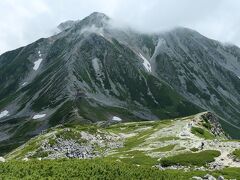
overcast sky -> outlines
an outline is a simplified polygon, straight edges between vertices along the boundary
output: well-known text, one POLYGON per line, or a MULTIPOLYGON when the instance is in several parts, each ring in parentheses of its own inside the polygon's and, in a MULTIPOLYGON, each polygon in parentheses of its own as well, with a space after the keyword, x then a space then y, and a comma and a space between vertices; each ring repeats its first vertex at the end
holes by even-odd
POLYGON ((47 37, 52 34, 59 23, 70 19, 74 20, 81 19, 95 11, 102 12, 118 20, 126 23, 142 31, 150 32, 163 30, 178 26, 185 26, 196 30, 208 37, 225 42, 233 43, 240 46, 240 0, 0 0, 0 54, 6 51, 14 49, 32 42, 42 37, 47 37))

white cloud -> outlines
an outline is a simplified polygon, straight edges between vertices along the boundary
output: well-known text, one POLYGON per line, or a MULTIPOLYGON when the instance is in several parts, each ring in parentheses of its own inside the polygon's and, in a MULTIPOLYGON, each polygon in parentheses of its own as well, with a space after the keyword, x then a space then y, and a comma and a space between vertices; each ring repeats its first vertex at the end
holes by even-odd
POLYGON ((0 5, 0 23, 1 21, 0 28, 0 53, 10 49, 16 48, 20 46, 24 45, 30 42, 34 39, 45 35, 46 30, 44 30, 44 27, 40 29, 40 24, 42 20, 41 17, 44 14, 48 13, 48 6, 44 2, 40 1, 28 1, 28 3, 26 6, 26 1, 22 0, 1 0, 0 5), (39 29, 36 28, 39 27, 39 29))
POLYGON ((72 19, 74 20, 81 19, 95 11, 103 12, 142 31, 156 31, 168 29, 177 26, 183 26, 192 28, 209 37, 215 39, 234 43, 240 46, 240 37, 239 33, 240 27, 240 15, 239 10, 240 4, 240 0, 194 0, 150 0, 77 0, 0 0, 0 54, 4 52, 27 44, 40 38, 49 36, 52 30, 61 22, 72 19))

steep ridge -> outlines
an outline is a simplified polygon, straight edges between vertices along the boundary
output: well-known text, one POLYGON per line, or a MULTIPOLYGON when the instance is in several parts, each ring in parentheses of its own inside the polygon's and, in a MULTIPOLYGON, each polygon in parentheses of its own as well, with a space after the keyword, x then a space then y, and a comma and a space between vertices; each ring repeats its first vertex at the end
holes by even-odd
POLYGON ((151 59, 156 71, 157 76, 163 79, 176 89, 186 98, 190 101, 205 109, 213 111, 226 120, 222 121, 223 126, 234 138, 239 138, 239 133, 240 97, 240 55, 239 57, 240 49, 237 47, 229 45, 224 45, 216 41, 207 38, 192 30, 181 28, 174 30, 174 31, 162 34, 159 41, 161 42, 156 50, 157 52, 151 59))

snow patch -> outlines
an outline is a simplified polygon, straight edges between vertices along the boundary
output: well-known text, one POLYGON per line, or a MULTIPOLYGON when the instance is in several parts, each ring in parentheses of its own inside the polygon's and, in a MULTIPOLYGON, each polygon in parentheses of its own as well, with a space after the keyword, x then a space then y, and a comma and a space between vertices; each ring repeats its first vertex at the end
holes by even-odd
POLYGON ((28 83, 26 82, 25 82, 21 85, 24 86, 28 83))
POLYGON ((118 122, 122 121, 122 119, 116 116, 113 116, 112 119, 112 121, 118 121, 118 122))
POLYGON ((42 56, 41 51, 38 51, 39 58, 40 57, 42 56))
POLYGON ((2 118, 6 116, 8 116, 9 112, 6 110, 2 111, 0 114, 0 118, 2 118))
POLYGON ((150 72, 151 72, 151 66, 148 60, 140 53, 139 54, 139 55, 143 60, 144 61, 143 64, 147 71, 150 72))
POLYGON ((104 37, 104 34, 100 32, 99 35, 103 37, 104 37))
POLYGON ((32 119, 38 119, 42 118, 46 116, 46 114, 37 114, 35 115, 34 115, 32 119))
POLYGON ((38 59, 38 60, 34 62, 34 65, 33 70, 36 70, 34 71, 38 70, 39 67, 43 59, 42 58, 38 59))
POLYGON ((94 58, 92 61, 92 64, 95 71, 97 73, 100 71, 99 60, 98 58, 94 58))
POLYGON ((35 71, 38 70, 39 67, 43 59, 41 58, 42 56, 40 49, 38 52, 39 59, 38 60, 34 62, 34 67, 33 68, 35 71))

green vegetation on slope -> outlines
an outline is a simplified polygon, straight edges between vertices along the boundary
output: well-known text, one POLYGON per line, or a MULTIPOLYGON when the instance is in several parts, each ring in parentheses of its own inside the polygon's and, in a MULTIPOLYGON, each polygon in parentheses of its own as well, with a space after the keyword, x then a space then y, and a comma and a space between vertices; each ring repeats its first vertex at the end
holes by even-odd
POLYGON ((138 134, 132 137, 127 138, 125 142, 124 143, 124 147, 119 149, 118 151, 121 152, 128 151, 135 147, 139 146, 141 144, 152 134, 156 131, 160 129, 170 125, 173 122, 166 120, 162 121, 158 121, 152 122, 154 121, 146 122, 132 123, 128 123, 120 125, 110 126, 108 129, 112 132, 118 133, 121 132, 133 132, 139 128, 143 127, 144 128, 148 127, 150 129, 147 129, 143 131, 138 132, 138 134))
MULTIPOLYGON (((6 156, 7 163, 0 164, 0 178, 11 179, 75 179, 73 178, 82 179, 189 179, 193 176, 203 176, 210 173, 216 177, 223 174, 225 178, 235 178, 239 176, 239 169, 233 168, 228 168, 221 171, 193 171, 194 166, 206 166, 208 169, 208 163, 213 162, 215 157, 219 156, 220 152, 215 148, 211 150, 202 151, 187 143, 186 147, 179 145, 183 142, 188 141, 187 137, 177 136, 182 132, 182 128, 189 124, 192 120, 196 116, 170 120, 122 123, 111 125, 105 128, 93 125, 86 125, 66 124, 51 128, 43 134, 32 139, 25 144, 6 156), (50 160, 44 159, 51 153, 56 153, 53 151, 46 151, 40 147, 44 142, 48 141, 49 145, 54 149, 54 145, 58 143, 57 138, 64 140, 74 141, 83 146, 87 145, 91 143, 98 153, 109 151, 109 154, 91 160, 67 159, 50 160), (95 141, 100 135, 103 144, 116 141, 121 143, 118 148, 110 149, 106 149, 97 144, 92 144, 92 141, 85 139, 81 132, 88 134, 86 137, 94 137, 95 141), (167 168, 163 171, 152 167, 158 167, 159 163, 164 167, 176 165, 188 166, 188 173, 181 170, 171 170, 167 168), (17 161, 26 157, 30 158, 28 162, 17 161), (110 138, 116 136, 117 139, 113 138, 111 142, 108 138, 104 138, 107 134, 110 138), (40 157, 43 158, 41 162, 36 159, 40 157), (28 156, 29 153, 33 155, 28 156)), ((209 130, 199 124, 200 133, 209 130)), ((196 137, 199 142, 203 141, 196 137)))
POLYGON ((196 152, 200 150, 199 149, 195 147, 190 149, 192 152, 196 152))
POLYGON ((175 178, 182 179, 182 176, 186 176, 167 173, 151 168, 133 166, 118 162, 114 162, 106 160, 94 159, 96 160, 79 160, 73 159, 71 160, 54 160, 34 161, 24 162, 16 161, 5 163, 0 164, 0 177, 4 179, 42 179, 40 178, 49 179, 72 179, 76 178, 81 179, 172 179, 175 175, 175 178))
POLYGON ((173 150, 173 148, 177 145, 174 144, 170 144, 172 145, 169 145, 152 150, 155 152, 165 152, 173 150))
POLYGON ((238 160, 240 160, 240 149, 235 149, 237 150, 234 150, 232 154, 233 154, 234 157, 238 160))
POLYGON ((123 154, 120 153, 115 155, 113 159, 119 160, 119 156, 120 157, 120 161, 126 163, 126 164, 146 166, 150 167, 156 165, 158 163, 157 158, 153 158, 147 155, 142 151, 134 150, 135 151, 130 151, 125 154, 124 155, 124 157, 121 157, 122 156, 123 154))
POLYGON ((209 132, 206 130, 202 128, 196 127, 192 127, 191 130, 192 133, 201 138, 208 139, 214 139, 214 135, 209 132))
POLYGON ((190 152, 190 153, 179 154, 174 156, 170 156, 168 157, 162 158, 160 162, 161 162, 162 166, 166 167, 168 166, 177 165, 190 166, 188 165, 204 166, 208 163, 214 161, 214 158, 219 156, 220 154, 220 152, 215 150, 207 150, 198 153, 194 153, 190 152))
POLYGON ((209 173, 217 177, 222 174, 226 178, 237 179, 240 175, 239 169, 235 168, 228 168, 221 171, 212 172, 198 171, 194 171, 186 172, 179 170, 169 170, 163 171, 153 168, 144 166, 144 167, 133 165, 131 165, 115 161, 111 161, 106 159, 82 160, 75 159, 67 160, 45 160, 41 161, 33 160, 27 162, 17 161, 12 161, 4 163, 0 163, 0 179, 30 179, 35 180, 42 179, 49 179, 47 180, 56 179, 60 180, 63 179, 128 179, 146 179, 171 180, 173 179, 178 180, 189 179, 194 176, 199 176, 203 177, 205 174, 209 173))

